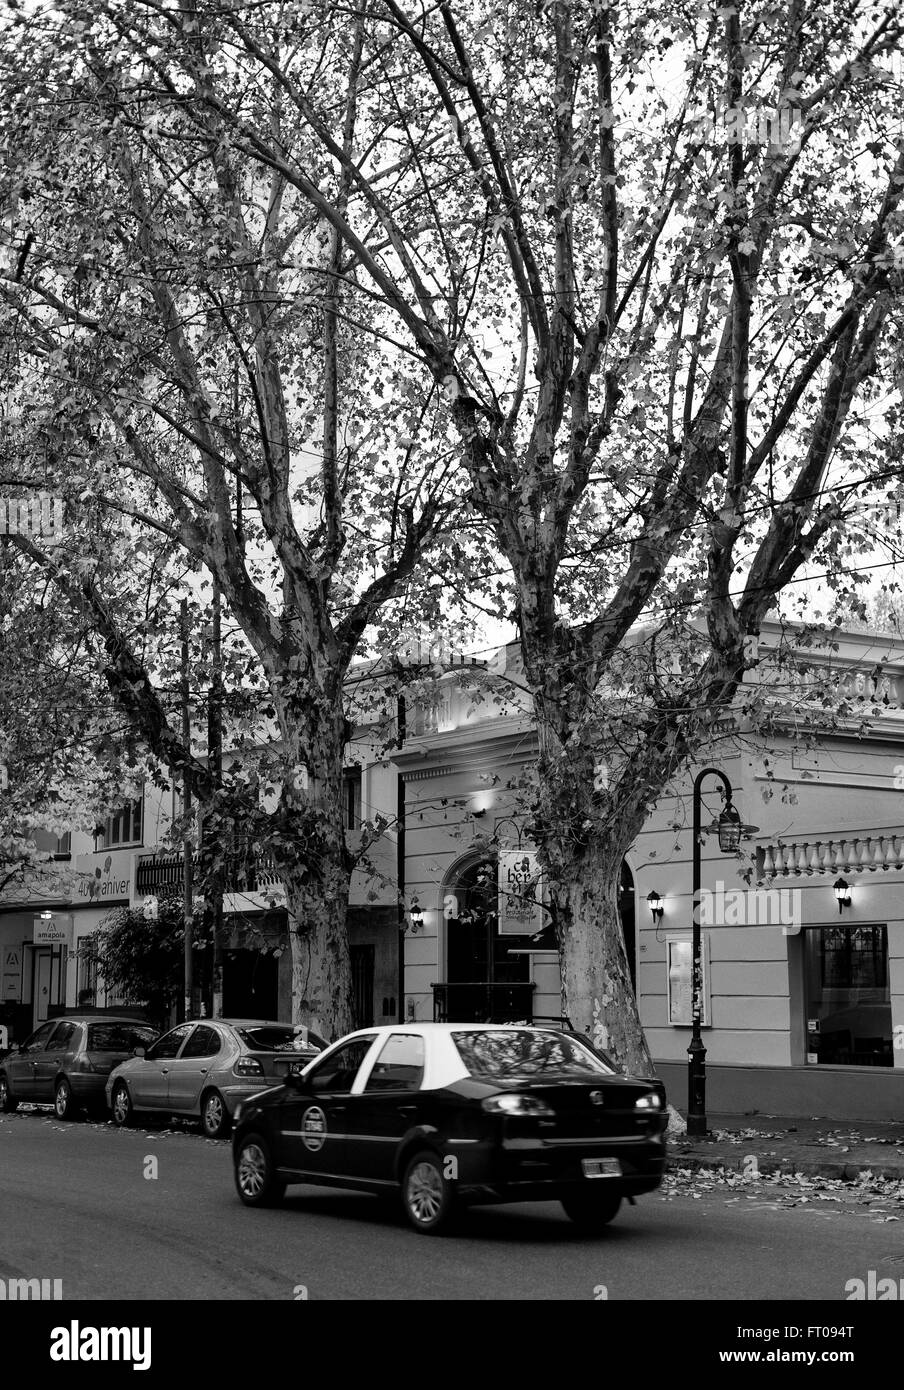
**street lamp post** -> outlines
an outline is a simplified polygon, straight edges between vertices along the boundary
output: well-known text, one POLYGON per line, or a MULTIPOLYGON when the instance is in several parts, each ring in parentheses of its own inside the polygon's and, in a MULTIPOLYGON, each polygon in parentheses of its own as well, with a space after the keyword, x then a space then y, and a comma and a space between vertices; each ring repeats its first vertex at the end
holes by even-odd
POLYGON ((717 823, 720 849, 725 853, 733 852, 739 845, 743 828, 740 817, 732 803, 732 786, 725 773, 716 768, 703 768, 693 782, 692 929, 692 1035, 688 1050, 688 1094, 687 1135, 700 1136, 707 1134, 705 1090, 706 1083, 705 1068, 706 1049, 702 1039, 701 1026, 703 1001, 702 948, 700 914, 701 841, 701 788, 705 777, 714 776, 722 782, 726 801, 717 823))

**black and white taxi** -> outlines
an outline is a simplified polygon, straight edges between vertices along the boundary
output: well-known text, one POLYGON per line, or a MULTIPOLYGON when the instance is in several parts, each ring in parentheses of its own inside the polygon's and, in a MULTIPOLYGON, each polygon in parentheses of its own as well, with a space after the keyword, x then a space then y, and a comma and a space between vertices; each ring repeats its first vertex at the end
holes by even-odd
POLYGON ((666 1155, 667 1110, 662 1082, 620 1075, 576 1035, 550 1027, 452 1023, 386 1026, 357 1031, 336 1042, 310 1064, 295 1067, 284 1084, 243 1101, 236 1118, 233 1146, 235 1180, 240 1199, 249 1206, 272 1205, 281 1199, 288 1183, 309 1183, 379 1192, 399 1191, 408 1221, 421 1233, 441 1231, 460 1202, 513 1202, 557 1199, 574 1222, 595 1231, 613 1219, 623 1198, 654 1190, 661 1184, 666 1155))

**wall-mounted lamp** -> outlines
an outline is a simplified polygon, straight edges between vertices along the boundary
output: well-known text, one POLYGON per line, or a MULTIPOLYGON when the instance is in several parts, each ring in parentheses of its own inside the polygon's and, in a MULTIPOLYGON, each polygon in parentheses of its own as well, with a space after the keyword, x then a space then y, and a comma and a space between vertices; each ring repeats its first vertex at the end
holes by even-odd
POLYGON ((851 889, 849 884, 843 877, 839 877, 835 882, 833 886, 834 892, 839 905, 839 914, 841 914, 844 908, 851 906, 851 889))
POLYGON ((41 911, 40 920, 45 921, 49 921, 53 919, 53 912, 49 910, 41 911))
POLYGON ((420 907, 418 898, 413 895, 409 909, 409 919, 411 932, 415 934, 419 932, 423 929, 423 912, 420 907))
POLYGON ((647 896, 647 900, 654 923, 658 924, 662 917, 664 912, 663 900, 661 895, 653 889, 647 896))

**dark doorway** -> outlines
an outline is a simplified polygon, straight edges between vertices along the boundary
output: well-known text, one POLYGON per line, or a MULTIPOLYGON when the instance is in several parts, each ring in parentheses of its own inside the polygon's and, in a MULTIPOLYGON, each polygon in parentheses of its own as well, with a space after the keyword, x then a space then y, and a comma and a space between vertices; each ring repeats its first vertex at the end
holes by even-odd
POLYGON ((633 876, 626 861, 622 860, 618 904, 625 945, 632 988, 636 996, 637 990, 636 979, 635 896, 633 876))
POLYGON ((371 944, 350 945, 350 955, 353 1002, 353 1029, 372 1027, 374 1022, 373 1005, 375 961, 375 946, 371 944))
POLYGON ((223 965, 223 1017, 274 1020, 278 1019, 278 958, 269 952, 265 954, 255 949, 226 950, 223 965))
POLYGON ((531 1019, 533 985, 530 981, 530 964, 528 955, 511 952, 530 948, 531 936, 500 935, 497 929, 497 864, 492 858, 472 864, 464 870, 453 886, 456 914, 448 920, 446 981, 435 989, 436 1012, 450 1021, 499 1022, 531 1019))

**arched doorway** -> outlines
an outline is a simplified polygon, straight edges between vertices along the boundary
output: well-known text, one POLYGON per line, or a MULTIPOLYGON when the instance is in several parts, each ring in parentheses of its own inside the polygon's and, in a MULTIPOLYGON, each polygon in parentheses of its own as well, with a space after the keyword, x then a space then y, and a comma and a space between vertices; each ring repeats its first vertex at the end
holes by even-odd
POLYGON ((637 993, 636 970, 636 923, 634 878, 626 859, 622 860, 618 899, 618 905, 624 938, 631 983, 636 998, 637 993))
POLYGON ((444 894, 446 970, 444 983, 435 986, 435 1012, 437 1019, 461 1022, 505 1022, 532 1019, 532 986, 529 955, 523 953, 532 946, 532 936, 499 935, 498 926, 497 862, 494 855, 481 855, 464 862, 449 878, 444 894))

